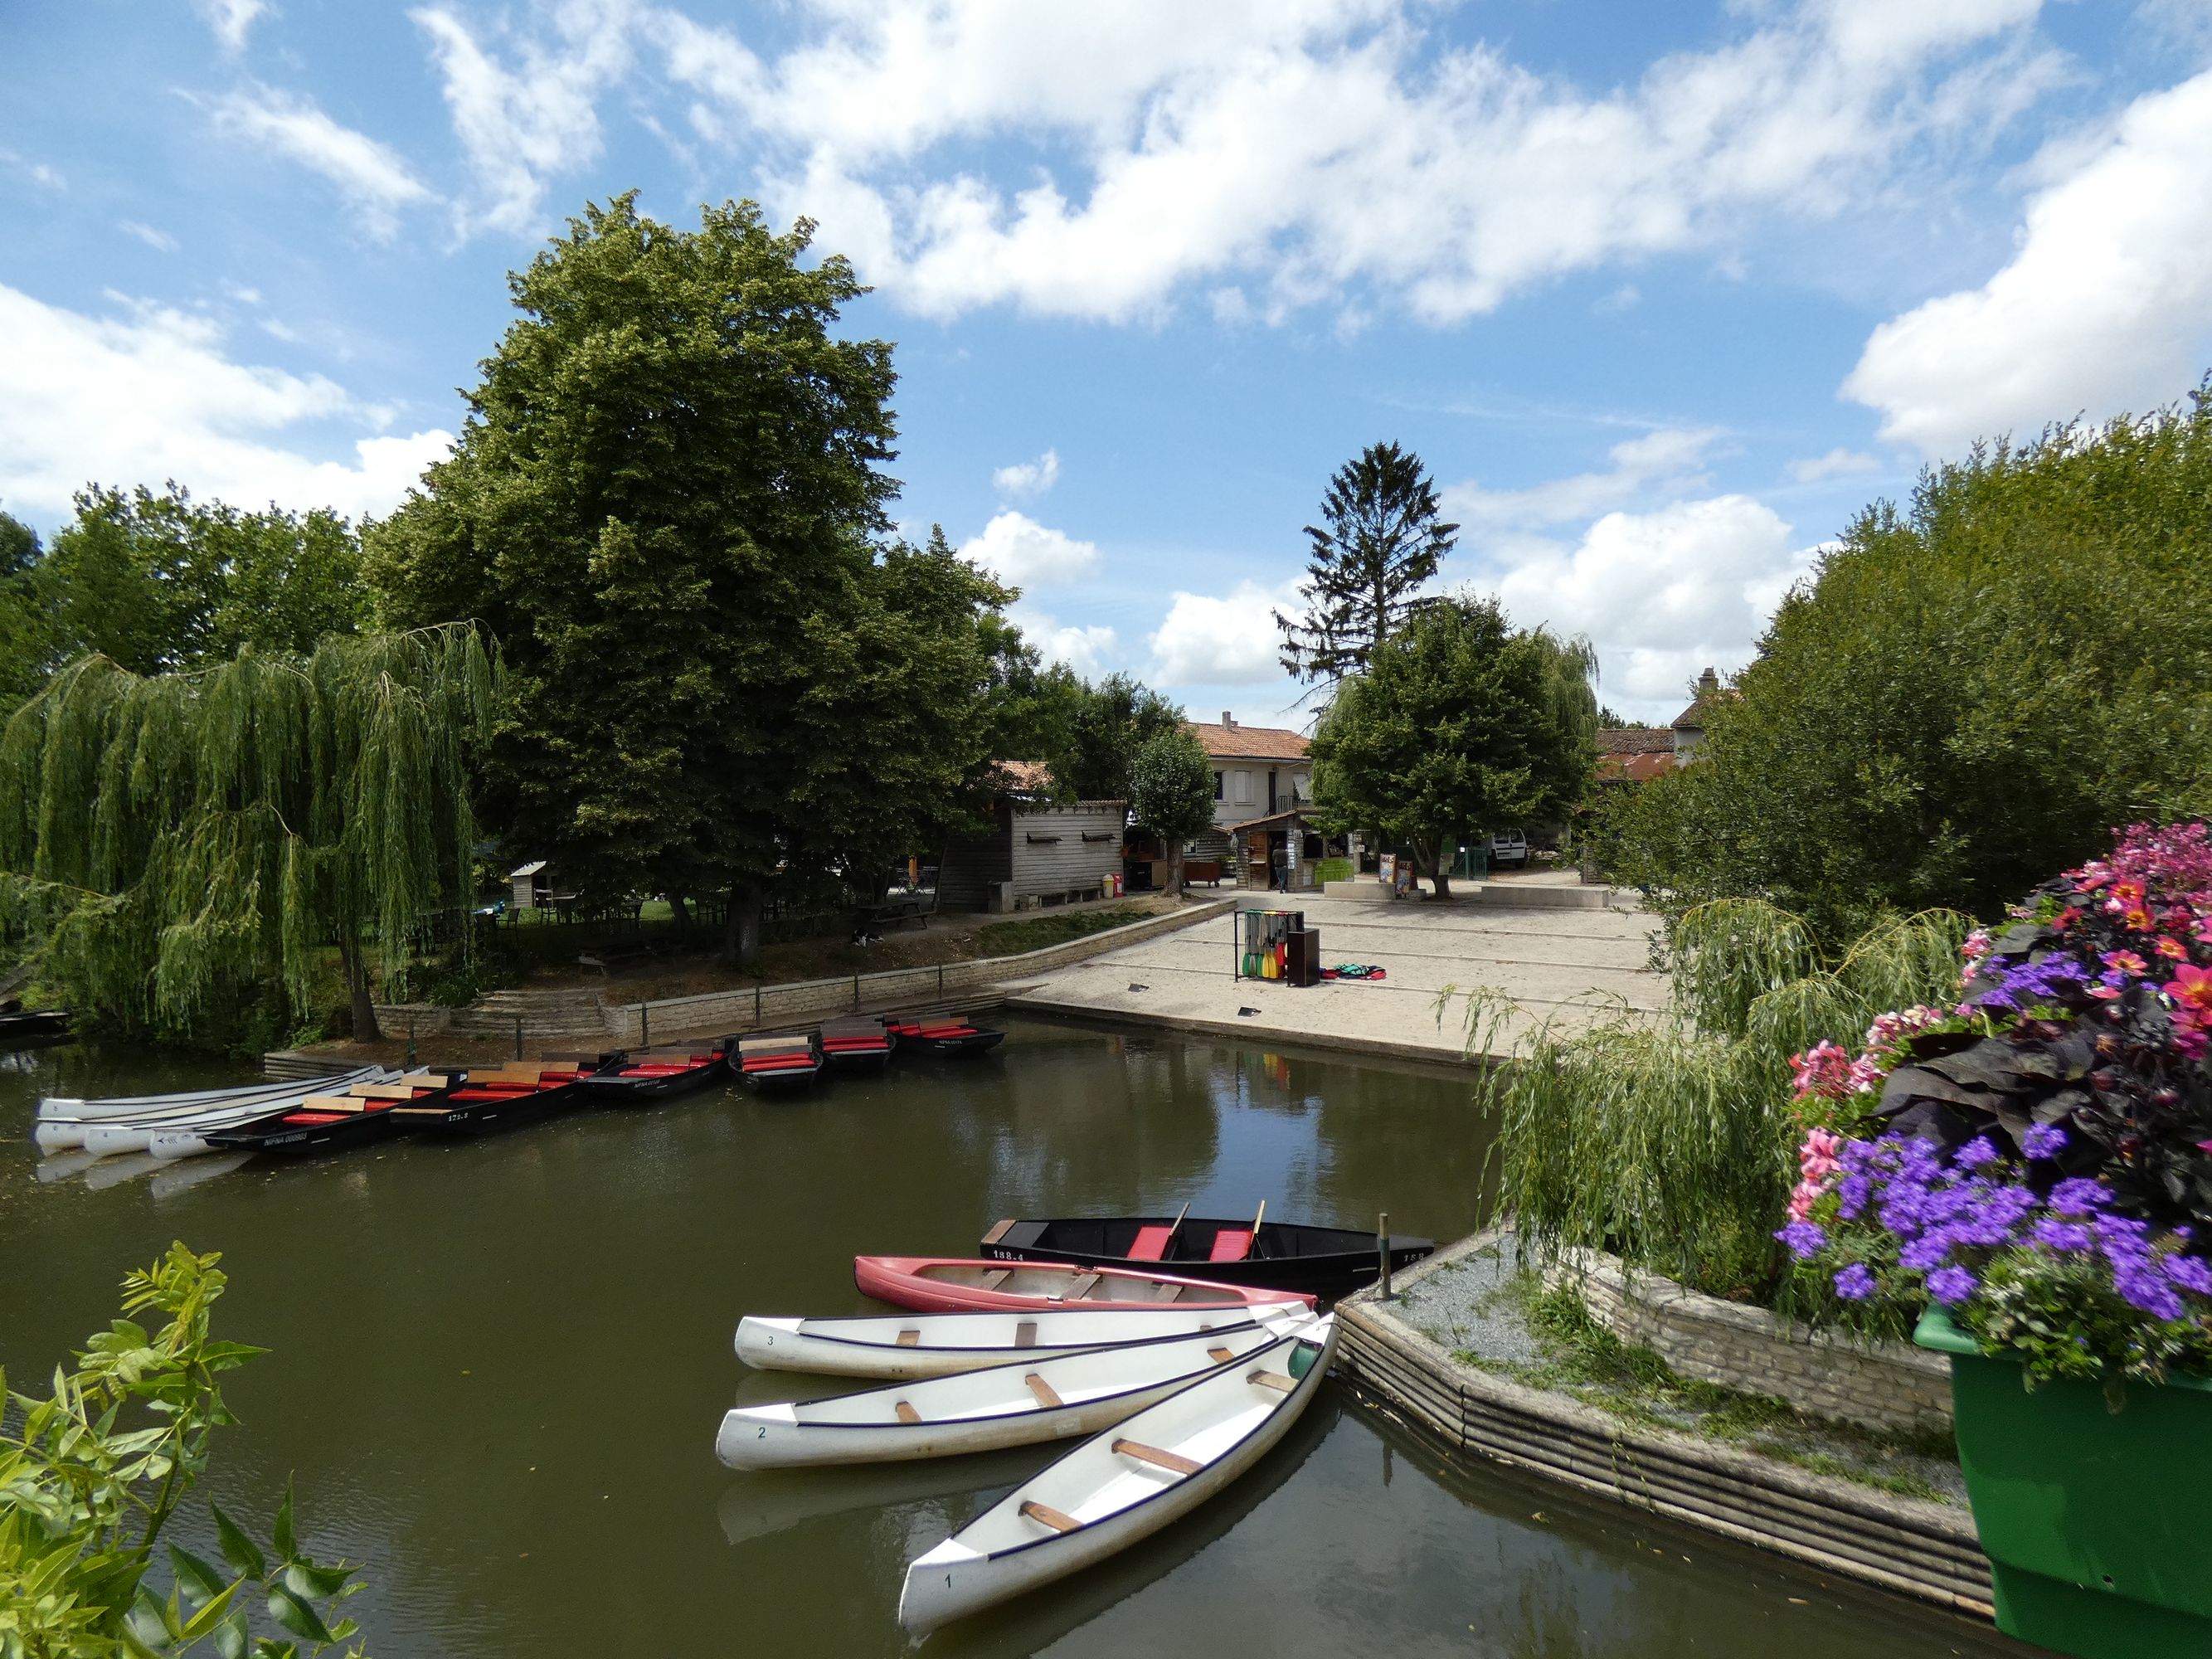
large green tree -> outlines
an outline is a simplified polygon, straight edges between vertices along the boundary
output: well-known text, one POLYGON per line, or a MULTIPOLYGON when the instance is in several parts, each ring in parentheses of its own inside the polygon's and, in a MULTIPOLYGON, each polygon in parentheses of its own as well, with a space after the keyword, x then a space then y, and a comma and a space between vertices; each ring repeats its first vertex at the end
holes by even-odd
POLYGON ((1310 558, 1307 579, 1299 590, 1306 610, 1297 618, 1277 612, 1284 669, 1297 678, 1332 684, 1365 668, 1377 647, 1403 625, 1418 604, 1416 594, 1454 545, 1458 525, 1441 522, 1437 494, 1418 456, 1394 443, 1372 445, 1333 475, 1322 501, 1322 525, 1307 526, 1310 558))
POLYGON ((1174 897, 1182 893, 1184 843, 1212 826, 1214 792, 1212 763, 1202 745, 1187 726, 1180 725, 1148 740, 1137 752, 1133 768, 1130 805, 1138 823, 1158 835, 1169 850, 1170 869, 1168 892, 1174 897))
POLYGON ((1449 870, 1459 840, 1497 828, 1560 816, 1579 798, 1595 765, 1597 707, 1591 684, 1596 663, 1586 641, 1562 641, 1543 629, 1515 630, 1494 599, 1449 599, 1424 607, 1372 653, 1366 672, 1344 680, 1312 743, 1315 803, 1322 816, 1341 828, 1370 828, 1408 845, 1440 897, 1449 896, 1449 870))
POLYGON ((1097 684, 1078 683, 1066 747, 1053 761, 1053 773, 1062 793, 1077 799, 1128 799, 1137 755, 1152 740, 1182 727, 1182 708, 1127 674, 1115 672, 1097 684))
POLYGON ((31 939, 42 975, 66 986, 77 1003, 127 1028, 187 1037, 208 1037, 243 1006, 308 1012, 313 953, 335 944, 344 966, 356 1036, 376 1036, 370 965, 379 957, 389 979, 434 914, 467 902, 474 830, 468 801, 466 755, 488 731, 494 700, 493 666, 473 629, 459 625, 396 635, 332 636, 305 659, 242 649, 231 662, 197 672, 139 676, 102 656, 82 658, 62 670, 0 728, 0 906, 10 932, 31 939))
POLYGON ((1615 866, 1680 905, 1721 896, 1764 896, 1813 917, 1830 938, 1842 937, 1882 909, 1947 906, 1987 916, 2049 875, 2100 850, 2116 824, 2212 811, 2212 398, 2202 388, 2185 407, 2094 429, 2061 426, 2020 449, 1996 445, 1925 472, 1906 511, 1880 502, 1863 512, 1777 612, 1753 663, 1711 709, 1698 759, 1680 772, 1639 787, 1620 823, 1615 866))
POLYGON ((750 202, 705 209, 695 232, 644 217, 628 194, 590 209, 510 283, 518 316, 483 368, 456 452, 427 474, 427 488, 368 534, 370 567, 389 613, 399 620, 477 619, 502 645, 514 696, 485 766, 485 812, 515 852, 552 858, 567 878, 604 894, 728 890, 732 954, 750 957, 770 890, 927 845, 926 824, 949 816, 991 759, 981 706, 991 679, 981 617, 1011 597, 942 547, 879 550, 892 481, 891 346, 838 335, 839 310, 865 291, 841 256, 807 264, 811 224, 775 234, 750 202))
POLYGON ((327 511, 241 510, 221 502, 199 502, 173 483, 161 493, 89 487, 76 496, 75 518, 58 532, 33 574, 52 619, 57 650, 64 656, 98 654, 137 674, 194 668, 229 659, 245 645, 264 651, 307 653, 326 635, 356 631, 367 611, 357 537, 344 520, 327 511))
POLYGON ((37 534, 28 525, 0 511, 0 712, 11 708, 34 691, 52 665, 57 642, 49 599, 38 579, 41 550, 37 534))

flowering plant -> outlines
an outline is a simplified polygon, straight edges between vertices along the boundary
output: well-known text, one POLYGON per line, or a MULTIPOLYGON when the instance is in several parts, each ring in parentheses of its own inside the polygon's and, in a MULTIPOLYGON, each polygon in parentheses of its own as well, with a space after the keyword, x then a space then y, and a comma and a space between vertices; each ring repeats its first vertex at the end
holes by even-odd
POLYGON ((2033 1382, 2057 1376, 2161 1379, 2171 1368, 2212 1373, 2212 834, 2197 823, 2124 831, 2112 854, 2045 885, 1997 931, 1979 930, 1966 941, 1960 999, 1955 1008, 1916 1007, 1878 1018, 1856 1057, 1831 1042, 1792 1057, 1796 1111, 1807 1126, 1787 1223, 1776 1235, 1805 1268, 1820 1275, 1844 1323, 1870 1304, 1907 1304, 1924 1291, 1985 1346, 2017 1352, 2033 1382))

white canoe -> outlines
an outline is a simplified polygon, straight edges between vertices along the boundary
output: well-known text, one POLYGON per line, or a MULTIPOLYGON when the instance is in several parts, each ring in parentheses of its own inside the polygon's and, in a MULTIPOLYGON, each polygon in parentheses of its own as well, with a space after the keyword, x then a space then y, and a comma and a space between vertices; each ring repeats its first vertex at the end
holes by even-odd
POLYGON ((1123 1310, 1075 1309, 1005 1312, 813 1318, 744 1316, 737 1328, 737 1357, 754 1368, 898 1380, 942 1376, 1102 1346, 1146 1343, 1252 1328, 1255 1318, 1278 1307, 1304 1316, 1303 1304, 1123 1310))
POLYGON ((1210 1375, 1076 1447, 909 1566, 899 1606, 902 1623, 917 1635, 1103 1559, 1170 1523, 1236 1480, 1283 1437, 1319 1391, 1336 1342, 1334 1319, 1323 1316, 1290 1337, 1210 1375))
POLYGON ((1233 1332, 1208 1334, 1131 1346, 1093 1349, 821 1399, 735 1408, 726 1413, 715 1442, 718 1457, 734 1468, 769 1468, 921 1459, 981 1451, 1098 1432, 1227 1365, 1237 1364, 1279 1344, 1285 1332, 1311 1322, 1303 1309, 1233 1332))
POLYGON ((143 1096, 97 1098, 50 1097, 41 1098, 37 1113, 39 1119, 91 1120, 106 1118, 143 1118, 174 1110, 191 1111, 227 1103, 246 1103, 256 1097, 279 1097, 297 1091, 305 1082, 320 1088, 342 1088, 357 1082, 379 1080, 385 1068, 371 1066, 307 1079, 278 1079, 212 1090, 143 1096))
MULTIPOLYGON (((179 1103, 151 1108, 136 1115, 108 1112, 79 1118, 45 1113, 45 1106, 67 1103, 46 1101, 33 1130, 33 1140, 47 1152, 82 1149, 104 1154, 149 1149, 154 1133, 231 1127, 291 1108, 312 1094, 337 1092, 363 1084, 389 1081, 397 1074, 381 1067, 367 1067, 336 1076, 290 1081, 259 1089, 219 1091, 207 1097, 173 1097, 179 1103)), ((84 1104, 106 1106, 115 1103, 96 1102, 84 1104)))

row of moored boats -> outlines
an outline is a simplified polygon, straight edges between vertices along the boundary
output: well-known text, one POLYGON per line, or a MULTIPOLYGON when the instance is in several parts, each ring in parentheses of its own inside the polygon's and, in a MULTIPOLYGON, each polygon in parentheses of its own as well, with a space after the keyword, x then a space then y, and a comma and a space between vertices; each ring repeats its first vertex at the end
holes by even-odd
POLYGON ((96 1099, 51 1097, 40 1101, 33 1136, 44 1151, 102 1156, 142 1152, 166 1161, 224 1151, 289 1155, 338 1151, 403 1131, 469 1136, 519 1127, 586 1103, 638 1106, 656 1104, 733 1078, 760 1091, 806 1088, 827 1073, 875 1069, 899 1057, 957 1057, 987 1053, 1004 1035, 954 1014, 890 1019, 859 1017, 826 1023, 819 1030, 733 1037, 592 1054, 559 1054, 481 1067, 400 1071, 373 1065, 329 1076, 201 1091, 96 1099))
POLYGON ((1264 1220, 1265 1206, 1249 1223, 1188 1216, 1001 1221, 986 1235, 977 1258, 860 1256, 854 1281, 869 1296, 914 1311, 886 1316, 808 1318, 746 1316, 736 1332, 738 1357, 756 1370, 812 1372, 872 1381, 859 1392, 730 1409, 715 1437, 720 1460, 742 1470, 911 1462, 1078 1438, 1079 1443, 908 1564, 899 1607, 902 1623, 920 1633, 1092 1565, 1167 1526, 1235 1481, 1288 1433, 1317 1393, 1335 1349, 1334 1316, 1317 1311, 1317 1296, 1341 1291, 1431 1253, 1431 1241, 1264 1220))

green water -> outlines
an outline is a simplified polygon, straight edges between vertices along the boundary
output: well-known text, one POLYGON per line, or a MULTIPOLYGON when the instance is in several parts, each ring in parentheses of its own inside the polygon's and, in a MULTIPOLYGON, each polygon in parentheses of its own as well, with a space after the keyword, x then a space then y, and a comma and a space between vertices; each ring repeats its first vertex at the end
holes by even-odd
MULTIPOLYGON (((219 1445, 215 1493, 265 1516, 294 1471, 310 1548, 365 1563, 372 1589, 351 1604, 380 1656, 888 1655, 908 1650, 894 1614, 905 1563, 1050 1456, 1047 1451, 823 1474, 732 1474, 710 1449, 726 1407, 840 1384, 743 1372, 729 1348, 741 1312, 853 1312, 854 1252, 965 1253, 999 1216, 1103 1212, 1249 1213, 1368 1225, 1387 1207, 1396 1229, 1450 1239, 1479 1222, 1485 1132, 1450 1073, 1164 1035, 1021 1022, 999 1054, 975 1063, 923 1063, 791 1098, 717 1091, 647 1111, 592 1111, 481 1142, 399 1141, 320 1162, 270 1167, 198 1159, 155 1174, 121 1159, 42 1182, 27 1133, 37 1095, 137 1092, 235 1080, 235 1068, 66 1047, 0 1058, 0 1365, 38 1376, 112 1310, 116 1277, 175 1239, 223 1251, 234 1283, 220 1311, 225 1333, 275 1350, 238 1376, 230 1398, 246 1422, 219 1445)), ((1969 1627, 1837 1594, 1757 1557, 1546 1487, 1460 1468, 1334 1383, 1282 1447, 1222 1498, 1112 1563, 923 1644, 927 1656, 1303 1651, 1320 1655, 1932 1656, 1981 1650, 1969 1627)))

